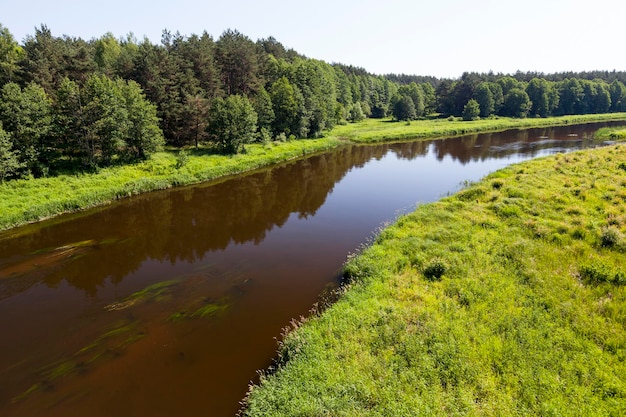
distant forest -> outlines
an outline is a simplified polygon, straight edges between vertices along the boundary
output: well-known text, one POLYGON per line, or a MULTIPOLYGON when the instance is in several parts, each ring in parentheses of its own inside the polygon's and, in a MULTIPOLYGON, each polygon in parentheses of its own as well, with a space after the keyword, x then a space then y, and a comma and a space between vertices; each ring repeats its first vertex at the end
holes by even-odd
POLYGON ((270 37, 254 41, 235 30, 227 30, 216 40, 207 33, 189 36, 164 31, 159 45, 146 39, 140 40, 131 35, 121 38, 108 34, 89 40, 67 36, 54 36, 44 24, 20 43, 0 23, 0 180, 29 176, 45 176, 60 172, 86 170, 144 159, 151 153, 163 148, 212 147, 216 152, 235 153, 245 151, 246 143, 318 137, 337 124, 354 122, 367 118, 393 117, 397 120, 412 120, 427 117, 462 117, 466 120, 499 116, 529 117, 626 111, 626 72, 608 71, 550 74, 534 73, 495 74, 464 73, 458 80, 400 74, 374 75, 361 68, 307 58, 270 37))

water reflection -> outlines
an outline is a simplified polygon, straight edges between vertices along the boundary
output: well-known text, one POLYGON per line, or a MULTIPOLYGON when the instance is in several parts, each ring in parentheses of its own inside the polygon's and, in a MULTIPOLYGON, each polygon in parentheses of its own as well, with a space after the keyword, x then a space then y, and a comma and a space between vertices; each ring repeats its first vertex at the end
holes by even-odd
POLYGON ((336 184, 352 169, 362 167, 370 160, 379 160, 390 151, 402 159, 411 160, 425 156, 432 147, 438 161, 448 157, 463 164, 520 154, 532 157, 549 148, 552 152, 588 146, 592 141, 584 130, 579 135, 556 139, 559 127, 472 135, 446 140, 414 142, 373 146, 352 146, 327 154, 216 184, 155 193, 125 201, 105 210, 59 223, 35 225, 32 232, 12 238, 12 231, 0 236, 0 278, 0 297, 4 298, 21 291, 41 279, 50 287, 56 287, 63 279, 90 296, 96 296, 98 287, 107 279, 116 284, 130 273, 136 271, 146 258, 174 263, 181 261, 194 262, 208 252, 226 249, 230 244, 260 243, 269 231, 284 224, 293 212, 301 217, 314 216, 336 184), (59 249, 83 241, 93 242, 63 256, 54 256, 59 249), (90 271, 89 276, 79 273, 86 268, 90 271), (17 286, 12 278, 18 278, 21 283, 17 286))
POLYGON ((589 134, 605 124, 472 135, 445 140, 366 146, 353 146, 220 182, 154 193, 122 201, 114 205, 29 226, 0 234, 0 331, 6 336, 0 346, 0 415, 66 415, 70 412, 94 415, 167 415, 172 403, 180 414, 234 415, 248 382, 259 368, 266 366, 275 348, 275 338, 291 318, 305 313, 333 278, 347 256, 383 221, 394 217, 397 210, 419 202, 432 201, 469 176, 479 177, 506 163, 548 153, 594 145, 589 134), (107 361, 91 361, 83 354, 104 339, 100 351, 107 361), (176 381, 185 386, 174 396, 165 389, 176 381), (58 370, 69 370, 64 378, 49 379, 58 370), (129 334, 123 340, 111 339, 108 334, 129 334), (19 401, 14 400, 33 387, 33 392, 19 401))

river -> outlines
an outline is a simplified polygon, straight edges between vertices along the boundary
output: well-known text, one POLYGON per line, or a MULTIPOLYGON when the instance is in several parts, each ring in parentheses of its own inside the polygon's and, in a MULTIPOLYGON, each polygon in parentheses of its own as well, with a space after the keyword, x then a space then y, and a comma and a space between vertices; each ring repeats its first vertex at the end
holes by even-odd
POLYGON ((101 207, 0 233, 0 416, 15 416, 234 416, 250 382, 256 381, 258 371, 270 365, 283 329, 294 319, 304 315, 340 281, 340 270, 348 255, 371 240, 377 230, 404 212, 458 190, 465 181, 476 181, 488 173, 525 159, 599 145, 589 138, 596 129, 610 123, 480 134, 448 139, 367 146, 347 146, 334 151, 217 182, 146 194, 101 207))

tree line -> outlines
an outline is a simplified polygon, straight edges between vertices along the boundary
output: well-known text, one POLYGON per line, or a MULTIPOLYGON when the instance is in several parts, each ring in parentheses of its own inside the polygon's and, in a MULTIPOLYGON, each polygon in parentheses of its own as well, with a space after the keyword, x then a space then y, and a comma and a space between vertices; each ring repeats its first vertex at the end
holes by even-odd
POLYGON ((525 82, 527 75, 518 72, 517 76, 506 75, 494 76, 490 74, 465 73, 459 80, 442 80, 438 85, 436 91, 438 106, 437 110, 442 114, 469 117, 507 116, 512 117, 542 117, 583 114, 593 114, 626 111, 626 88, 623 81, 626 77, 626 72, 598 72, 593 74, 605 77, 591 79, 575 77, 566 77, 556 81, 550 79, 559 79, 559 77, 549 77, 541 78, 536 76, 525 82))
POLYGON ((54 36, 44 24, 19 44, 6 28, 0 25, 0 180, 24 176, 43 176, 62 172, 91 169, 143 159, 164 146, 175 148, 210 146, 217 152, 232 153, 243 152, 247 143, 317 137, 337 124, 391 116, 398 120, 413 120, 436 114, 443 116, 462 116, 467 119, 497 116, 527 117, 622 111, 626 108, 626 73, 615 73, 573 74, 564 77, 523 74, 503 75, 466 73, 459 79, 442 79, 404 75, 374 75, 361 68, 307 58, 270 37, 254 41, 235 30, 227 30, 217 40, 207 33, 187 36, 165 30, 159 44, 129 35, 118 39, 109 33, 95 39, 85 40, 68 36, 54 36))

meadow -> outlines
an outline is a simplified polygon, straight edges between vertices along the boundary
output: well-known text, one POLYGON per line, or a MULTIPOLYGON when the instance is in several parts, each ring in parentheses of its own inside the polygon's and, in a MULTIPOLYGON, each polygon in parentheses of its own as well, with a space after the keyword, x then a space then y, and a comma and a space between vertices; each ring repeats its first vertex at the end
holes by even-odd
POLYGON ((420 207, 381 230, 374 240, 349 258, 344 268, 345 283, 338 301, 310 317, 293 323, 282 339, 275 366, 262 375, 260 385, 251 388, 243 416, 626 416, 626 186, 626 146, 613 145, 603 148, 551 156, 514 165, 494 173, 454 195, 420 207))

